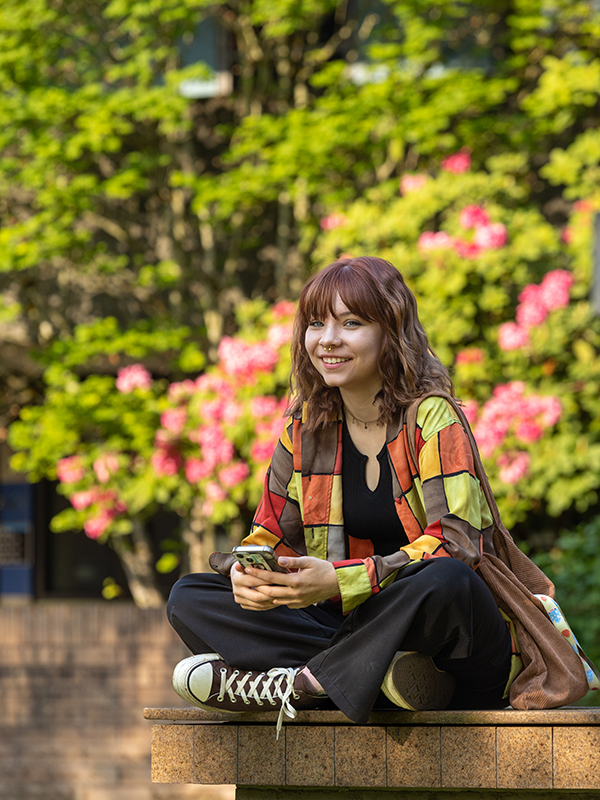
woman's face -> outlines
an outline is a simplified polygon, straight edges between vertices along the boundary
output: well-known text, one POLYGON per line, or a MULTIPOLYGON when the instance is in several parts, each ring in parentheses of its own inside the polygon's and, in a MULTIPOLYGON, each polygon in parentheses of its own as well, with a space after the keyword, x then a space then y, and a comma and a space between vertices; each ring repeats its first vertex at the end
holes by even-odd
POLYGON ((383 331, 379 323, 369 322, 350 312, 338 294, 334 304, 334 314, 321 319, 310 319, 305 335, 305 346, 312 363, 328 386, 363 395, 374 397, 381 388, 382 384, 378 366, 383 339, 383 331))

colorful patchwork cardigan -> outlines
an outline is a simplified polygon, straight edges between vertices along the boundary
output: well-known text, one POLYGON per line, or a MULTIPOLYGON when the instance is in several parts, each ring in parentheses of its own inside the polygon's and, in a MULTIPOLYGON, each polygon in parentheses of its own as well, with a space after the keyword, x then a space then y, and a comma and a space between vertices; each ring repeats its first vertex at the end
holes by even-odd
MULTIPOLYGON (((337 572, 343 611, 348 612, 393 582, 399 570, 411 562, 440 557, 455 557, 476 568, 484 551, 493 555, 492 535, 493 519, 475 473, 471 447, 456 413, 442 397, 429 397, 418 408, 416 449, 419 463, 416 470, 408 447, 405 415, 387 429, 386 446, 391 466, 395 505, 409 542, 389 556, 375 556, 372 541, 345 536, 342 511, 342 420, 309 434, 303 428, 303 415, 297 414, 286 423, 265 478, 264 491, 249 534, 242 544, 270 545, 281 555, 308 555, 332 561, 337 572)), ((228 574, 232 561, 223 554, 213 554, 210 565, 220 573, 228 574)))

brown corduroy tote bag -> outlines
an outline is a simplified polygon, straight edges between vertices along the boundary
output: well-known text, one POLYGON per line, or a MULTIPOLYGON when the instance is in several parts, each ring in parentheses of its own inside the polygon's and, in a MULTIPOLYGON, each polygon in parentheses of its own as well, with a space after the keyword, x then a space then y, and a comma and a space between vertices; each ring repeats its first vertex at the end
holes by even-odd
POLYGON ((463 411, 456 399, 442 392, 431 392, 420 397, 408 407, 406 417, 408 445, 417 471, 416 443, 417 411, 421 402, 428 397, 437 396, 444 398, 451 406, 460 420, 470 441, 476 474, 491 512, 494 524, 493 539, 495 555, 484 553, 477 571, 489 588, 499 607, 514 622, 523 668, 513 682, 510 691, 510 704, 517 709, 535 709, 554 708, 575 702, 586 694, 589 688, 584 669, 578 656, 551 621, 541 603, 534 595, 544 594, 554 598, 554 586, 547 576, 520 550, 503 524, 469 424, 463 411))

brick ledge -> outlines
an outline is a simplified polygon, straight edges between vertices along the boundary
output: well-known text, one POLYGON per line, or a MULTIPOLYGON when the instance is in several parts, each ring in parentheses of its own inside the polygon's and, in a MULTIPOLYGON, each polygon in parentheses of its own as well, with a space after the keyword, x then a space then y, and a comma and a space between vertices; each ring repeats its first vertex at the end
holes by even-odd
MULTIPOLYGON (((557 709, 520 711, 511 708, 493 711, 380 711, 371 714, 367 725, 418 726, 518 726, 522 727, 549 726, 595 726, 600 724, 600 707, 569 706, 557 709)), ((144 708, 144 719, 176 724, 189 723, 214 723, 219 722, 239 724, 250 723, 275 724, 278 712, 228 714, 223 712, 210 712, 194 707, 178 707, 174 708, 144 708)), ((340 711, 325 711, 313 710, 299 712, 294 722, 285 718, 285 724, 294 725, 352 725, 351 721, 340 711)))

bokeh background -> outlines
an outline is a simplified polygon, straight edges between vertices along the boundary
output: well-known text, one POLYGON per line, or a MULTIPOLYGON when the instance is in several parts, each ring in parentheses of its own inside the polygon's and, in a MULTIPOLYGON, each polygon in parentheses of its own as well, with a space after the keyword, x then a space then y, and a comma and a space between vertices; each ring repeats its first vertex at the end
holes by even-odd
MULTIPOLYGON (((475 432, 505 522, 518 542, 556 581, 558 598, 588 654, 600 662, 600 130, 600 6, 592 0, 237 0, 224 4, 198 0, 0 0, 0 621, 7 652, 1 673, 13 706, 7 759, 24 767, 0 783, 2 798, 116 799, 128 772, 73 770, 59 779, 62 794, 48 795, 54 750, 47 748, 46 778, 31 778, 31 730, 41 731, 40 742, 57 741, 57 710, 77 707, 81 733, 121 742, 137 735, 136 704, 182 704, 168 689, 168 671, 181 652, 161 616, 166 595, 179 574, 206 568, 207 555, 241 540, 259 497, 264 472, 283 423, 289 379, 289 344, 294 307, 301 285, 314 270, 343 255, 376 255, 394 262, 414 291, 433 348, 450 370, 475 432), (104 711, 85 717, 92 686, 104 711), (111 726, 129 701, 117 736, 111 726)), ((128 798, 184 796, 151 786, 138 777, 127 785, 128 798)), ((128 763, 146 763, 144 738, 128 763)))

